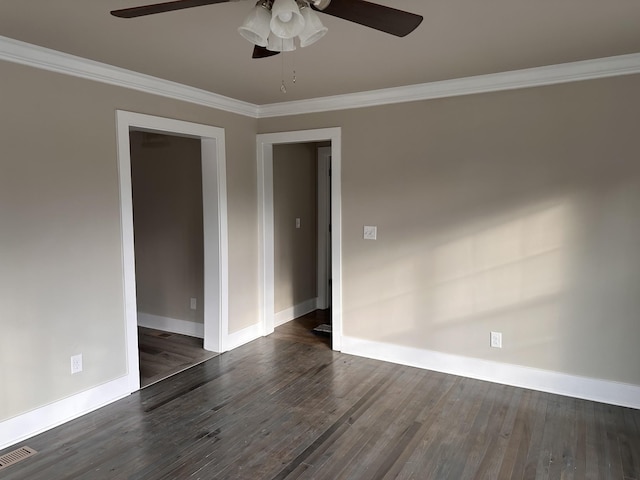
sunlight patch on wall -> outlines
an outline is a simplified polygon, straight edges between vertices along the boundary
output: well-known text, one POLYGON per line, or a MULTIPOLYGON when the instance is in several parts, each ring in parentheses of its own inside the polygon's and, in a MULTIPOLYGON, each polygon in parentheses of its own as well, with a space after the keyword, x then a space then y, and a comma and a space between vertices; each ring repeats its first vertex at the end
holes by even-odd
POLYGON ((565 205, 556 205, 440 246, 434 250, 434 269, 435 283, 433 295, 434 321, 443 322, 510 307, 528 301, 558 293, 565 283, 565 255, 563 249, 566 244, 568 209, 565 205))

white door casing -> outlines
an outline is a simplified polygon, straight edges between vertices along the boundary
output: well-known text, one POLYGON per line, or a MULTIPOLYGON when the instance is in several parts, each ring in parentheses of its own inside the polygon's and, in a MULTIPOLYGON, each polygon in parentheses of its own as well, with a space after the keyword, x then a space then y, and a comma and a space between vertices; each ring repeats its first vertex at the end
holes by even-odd
POLYGON ((138 349, 135 270, 135 257, 133 233, 133 214, 131 180, 131 166, 129 133, 132 129, 201 139, 204 243, 204 349, 224 353, 228 329, 228 245, 225 142, 224 129, 195 123, 117 110, 117 131, 123 263, 123 274, 125 309, 125 325, 127 348, 128 379, 131 392, 140 389, 138 349))
POLYGON ((259 210, 260 274, 261 294, 260 319, 262 334, 267 335, 274 331, 274 256, 273 191, 273 145, 280 144, 301 143, 331 141, 331 217, 332 221, 331 248, 332 256, 331 260, 332 280, 331 297, 332 311, 332 349, 340 351, 342 347, 342 313, 341 222, 341 127, 274 133, 257 135, 258 198, 259 210))

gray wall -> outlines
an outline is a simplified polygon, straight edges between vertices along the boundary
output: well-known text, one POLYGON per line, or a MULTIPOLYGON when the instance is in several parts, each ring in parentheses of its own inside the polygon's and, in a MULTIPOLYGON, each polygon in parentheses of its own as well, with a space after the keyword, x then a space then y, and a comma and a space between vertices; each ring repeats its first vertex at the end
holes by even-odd
POLYGON ((116 110, 120 109, 217 126, 225 128, 227 172, 229 245, 229 330, 235 332, 256 322, 258 307, 257 205, 255 151, 256 120, 178 101, 5 62, 0 62, 0 74, 4 92, 0 120, 0 277, 0 321, 4 330, 0 338, 0 421, 126 375, 126 353, 116 128, 116 110), (84 370, 81 374, 70 376, 70 355, 83 353, 84 370))
POLYGON ((199 139, 132 131, 130 135, 135 246, 136 294, 138 312, 194 322, 203 323, 204 289, 204 257, 201 144, 199 139), (196 298, 196 310, 190 309, 190 298, 196 298))
POLYGON ((274 275, 275 313, 317 297, 317 146, 312 143, 275 145, 273 150, 274 206, 274 275), (295 218, 301 218, 300 229, 295 228, 295 218))
POLYGON ((342 126, 343 310, 344 334, 353 337, 640 385, 640 320, 640 136, 637 129, 640 106, 640 76, 616 78, 354 110, 259 120, 260 133, 342 126), (362 225, 378 225, 378 241, 363 241, 362 225), (503 349, 489 349, 489 331, 503 332, 503 349))
POLYGON ((343 276, 343 318, 345 335, 640 385, 639 313, 640 309, 640 137, 637 130, 640 107, 640 77, 634 76, 355 110, 259 120, 15 64, 0 62, 4 92, 0 124, 0 320, 4 329, 0 341, 0 421, 126 375, 125 339, 115 111, 120 109, 225 127, 229 234, 229 321, 231 333, 258 322, 258 250, 255 133, 342 126, 343 276), (69 356, 81 352, 85 355, 82 375, 69 375, 69 356), (489 329, 503 331, 503 350, 488 349, 489 329), (362 241, 362 225, 378 225, 378 241, 362 241))

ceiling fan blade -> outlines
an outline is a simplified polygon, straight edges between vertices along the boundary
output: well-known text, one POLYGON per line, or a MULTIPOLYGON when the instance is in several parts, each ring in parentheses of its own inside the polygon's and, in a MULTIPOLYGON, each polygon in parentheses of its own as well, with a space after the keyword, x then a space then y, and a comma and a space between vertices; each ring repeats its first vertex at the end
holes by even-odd
POLYGON ((124 9, 116 10, 109 12, 114 16, 122 18, 132 18, 160 13, 195 7, 228 2, 232 0, 174 0, 174 1, 128 8, 124 9))
POLYGON ((265 58, 272 56, 277 55, 281 52, 269 51, 266 47, 257 46, 257 44, 254 48, 252 56, 253 59, 264 58, 265 58))
POLYGON ((422 22, 423 17, 419 15, 372 3, 362 0, 332 0, 326 8, 318 11, 387 33, 400 37, 404 37, 413 31, 422 22))

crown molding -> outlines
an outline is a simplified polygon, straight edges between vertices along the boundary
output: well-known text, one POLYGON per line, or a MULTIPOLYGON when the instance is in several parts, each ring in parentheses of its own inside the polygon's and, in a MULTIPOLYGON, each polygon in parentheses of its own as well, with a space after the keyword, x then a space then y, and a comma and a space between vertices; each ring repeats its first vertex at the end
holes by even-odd
POLYGON ((5 37, 0 36, 0 60, 4 60, 50 71, 144 92, 200 105, 255 118, 257 117, 257 105, 241 101, 192 87, 117 67, 5 37))
POLYGON ((305 100, 270 104, 258 106, 258 118, 265 118, 359 108, 483 93, 534 87, 640 73, 640 53, 590 60, 483 75, 420 84, 305 100))
POLYGON ((384 89, 296 101, 267 104, 260 106, 192 87, 42 47, 0 36, 0 59, 33 67, 192 103, 254 118, 266 118, 360 108, 441 98, 549 85, 640 73, 640 53, 631 54, 469 77, 384 89))

